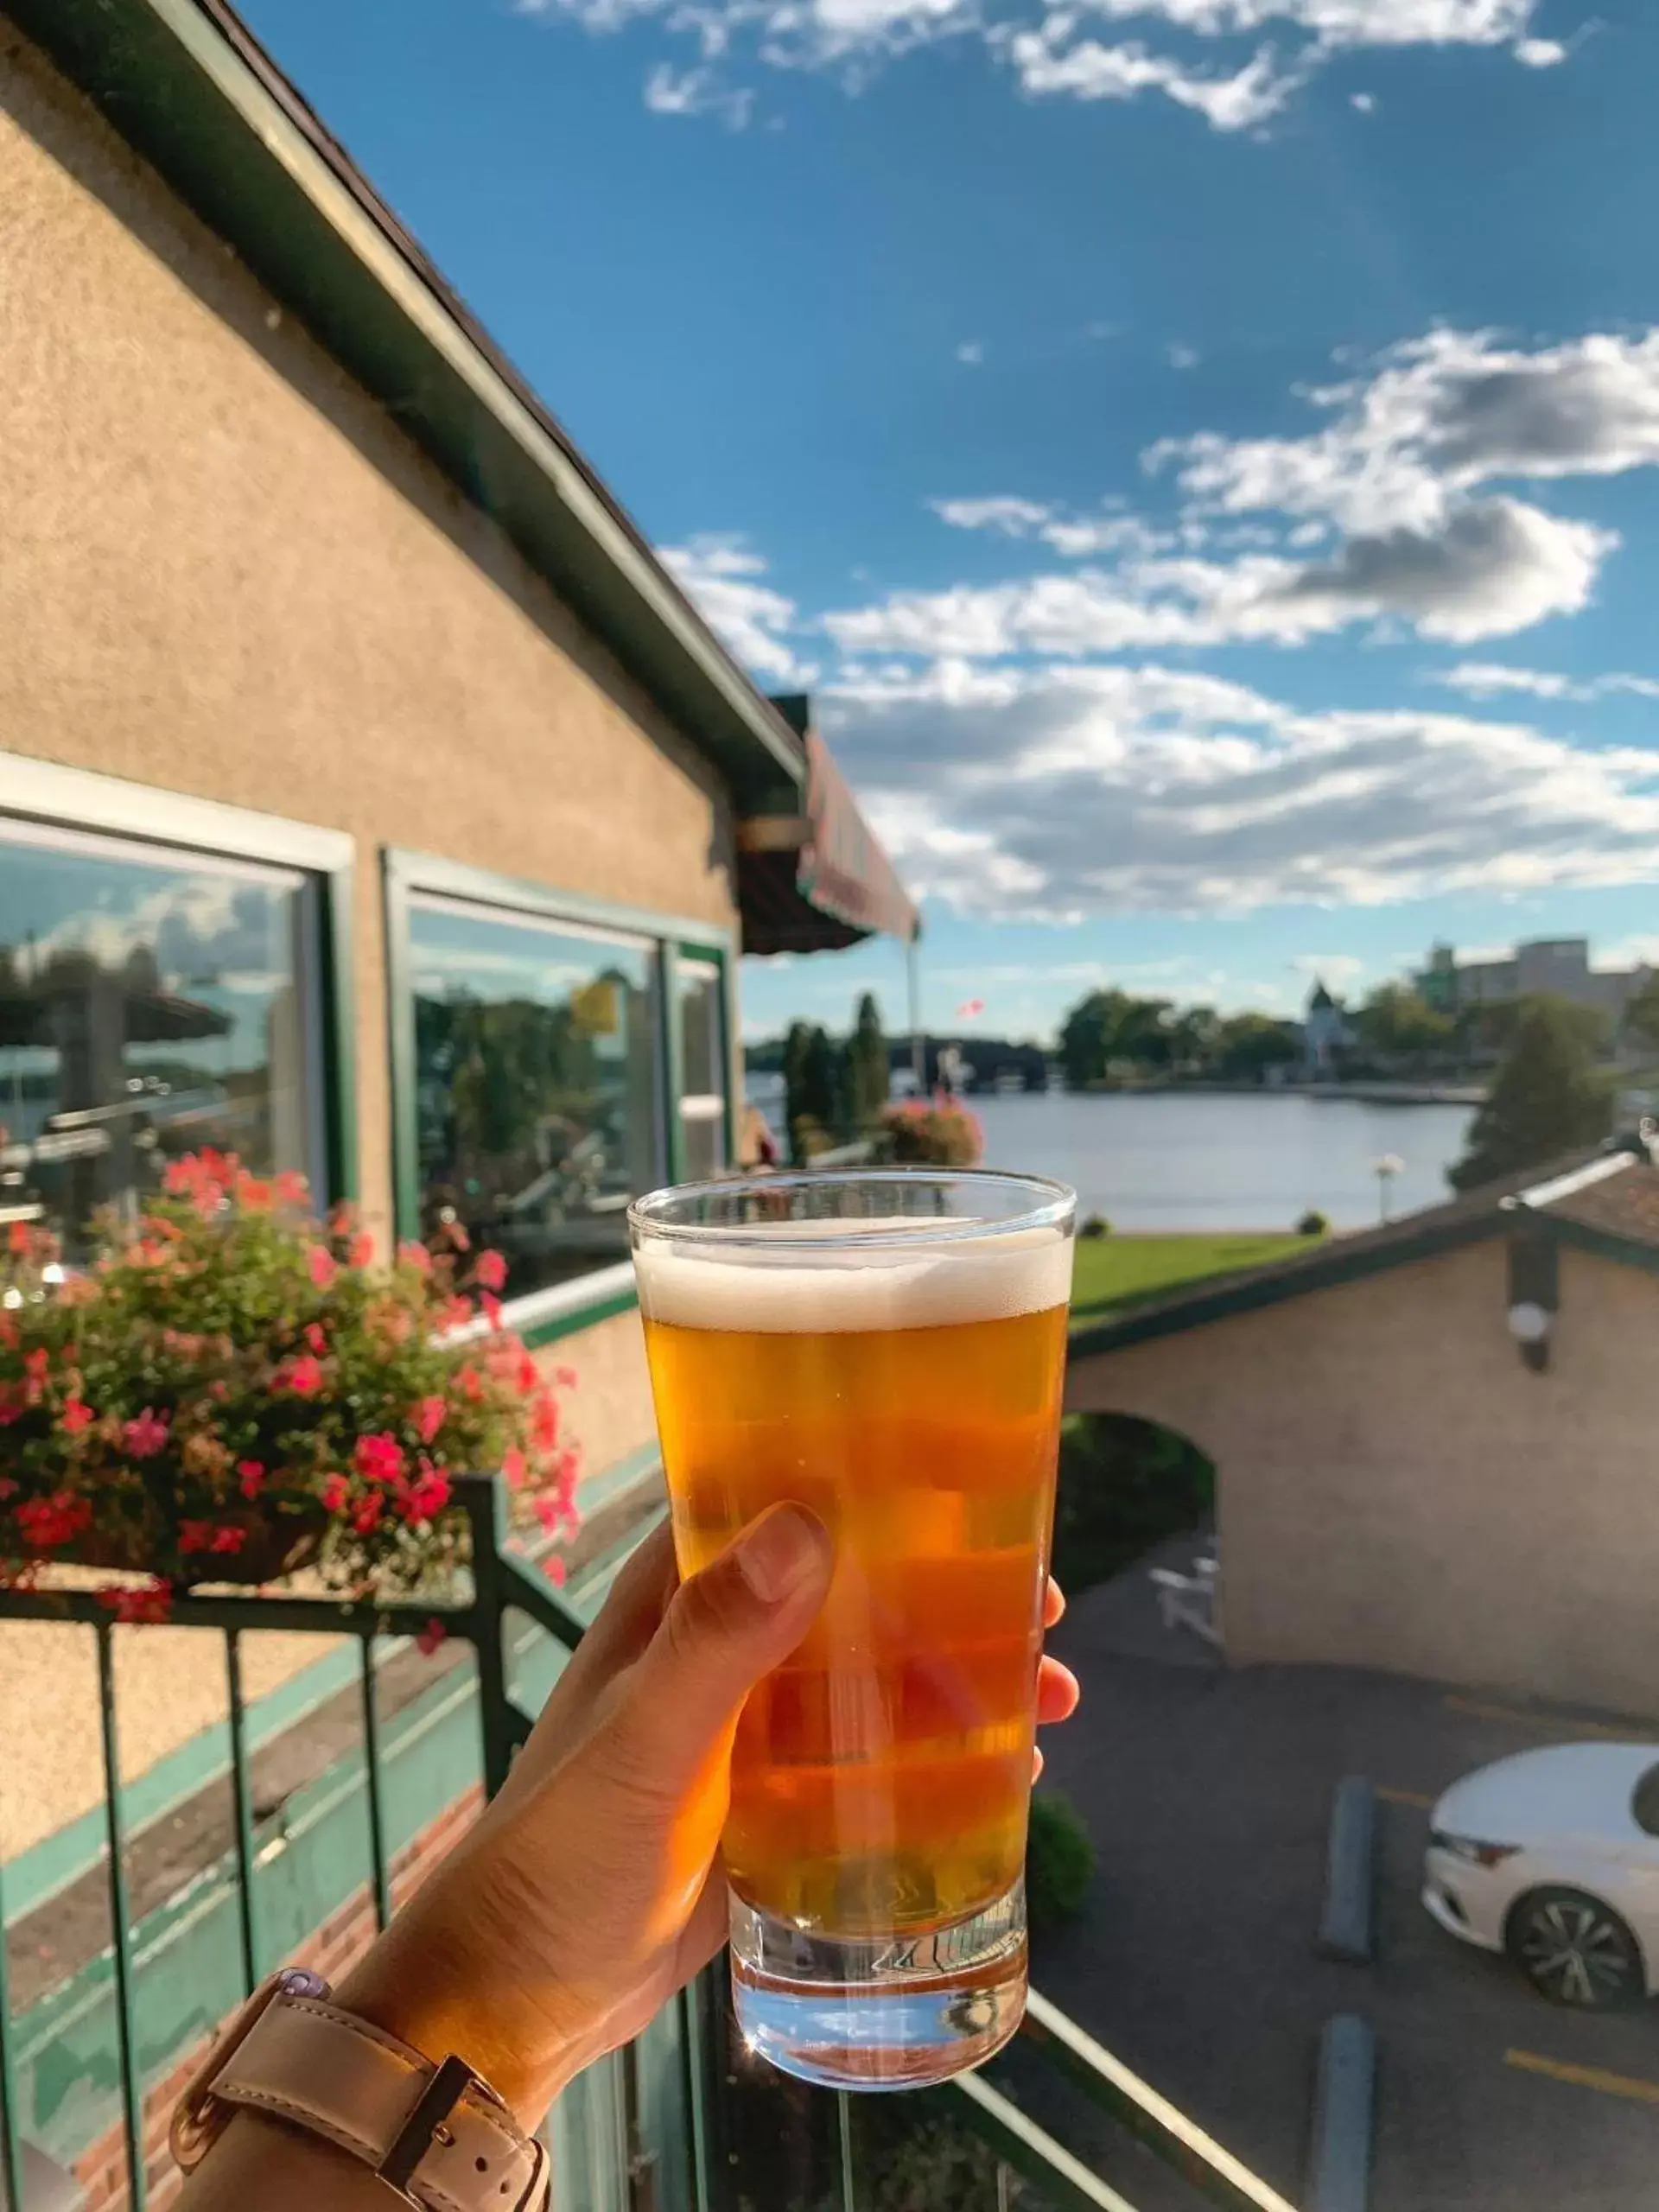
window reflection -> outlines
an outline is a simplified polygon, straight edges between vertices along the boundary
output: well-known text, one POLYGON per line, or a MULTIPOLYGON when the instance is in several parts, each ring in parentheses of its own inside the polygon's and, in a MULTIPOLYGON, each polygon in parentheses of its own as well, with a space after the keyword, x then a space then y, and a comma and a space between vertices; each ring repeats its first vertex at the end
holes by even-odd
POLYGON ((726 1162, 725 1124, 727 1084, 721 969, 713 962, 681 962, 676 973, 681 1036, 681 1119, 683 1173, 687 1179, 703 1179, 716 1174, 726 1162))
POLYGON ((307 1054, 303 945, 307 886, 302 876, 180 856, 130 843, 0 822, 0 1222, 41 1221, 62 1236, 71 1261, 87 1255, 94 1213, 107 1205, 130 1217, 157 1185, 165 1160, 207 1144, 237 1152, 257 1173, 288 1168, 316 1172, 307 1054))
POLYGON ((658 1055, 652 947, 524 918, 508 920, 443 901, 413 902, 409 921, 416 1036, 417 1140, 423 1234, 430 1236, 450 1209, 477 1240, 499 1248, 509 1262, 508 1294, 519 1295, 626 1259, 626 1205, 656 1179, 658 1055))

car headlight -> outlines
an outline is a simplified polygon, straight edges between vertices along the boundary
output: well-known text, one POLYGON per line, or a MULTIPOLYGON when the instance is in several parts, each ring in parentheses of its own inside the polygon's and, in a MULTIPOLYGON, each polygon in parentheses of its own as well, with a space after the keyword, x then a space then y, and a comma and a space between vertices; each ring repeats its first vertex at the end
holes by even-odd
POLYGON ((1486 1868, 1495 1867, 1518 1853, 1522 1847, 1495 1843, 1434 1830, 1431 1832, 1431 1846, 1470 1863, 1486 1868))

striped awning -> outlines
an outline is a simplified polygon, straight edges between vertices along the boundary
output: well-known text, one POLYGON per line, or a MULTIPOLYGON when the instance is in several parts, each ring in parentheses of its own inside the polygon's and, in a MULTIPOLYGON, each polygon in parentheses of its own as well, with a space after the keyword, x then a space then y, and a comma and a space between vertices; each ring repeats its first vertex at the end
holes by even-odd
MULTIPOLYGON (((856 800, 823 739, 809 727, 804 731, 807 764, 804 815, 754 817, 739 823, 739 886, 745 951, 752 953, 805 952, 843 948, 878 932, 909 940, 919 933, 920 916, 860 810, 856 800)), ((790 702, 805 721, 804 702, 790 702)))

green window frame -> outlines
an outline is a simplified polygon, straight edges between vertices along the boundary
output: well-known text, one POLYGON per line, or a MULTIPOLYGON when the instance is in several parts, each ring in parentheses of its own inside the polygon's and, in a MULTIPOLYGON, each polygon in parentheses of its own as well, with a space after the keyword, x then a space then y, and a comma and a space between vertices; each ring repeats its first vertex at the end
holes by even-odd
POLYGON ((49 846, 53 836, 105 838, 188 862, 249 863, 304 877, 308 980, 315 989, 308 1040, 317 1057, 312 1089, 321 1119, 321 1205, 356 1198, 359 1191, 359 1134, 355 1112, 353 896, 355 846, 350 834, 8 751, 0 751, 0 822, 22 824, 49 846))
MULTIPOLYGON (((681 1116, 682 1082, 681 979, 683 966, 717 975, 726 1096, 721 1130, 722 1164, 733 1158, 734 1113, 732 1089, 735 952, 734 933, 706 922, 604 900, 405 849, 383 849, 395 1224, 400 1239, 421 1234, 421 1192, 411 912, 423 899, 459 904, 505 923, 550 925, 648 945, 656 1029, 652 1182, 683 1180, 686 1154, 681 1116)), ((624 1260, 508 1300, 504 1318, 530 1346, 538 1346, 635 1307, 637 1300, 631 1262, 624 1260)))

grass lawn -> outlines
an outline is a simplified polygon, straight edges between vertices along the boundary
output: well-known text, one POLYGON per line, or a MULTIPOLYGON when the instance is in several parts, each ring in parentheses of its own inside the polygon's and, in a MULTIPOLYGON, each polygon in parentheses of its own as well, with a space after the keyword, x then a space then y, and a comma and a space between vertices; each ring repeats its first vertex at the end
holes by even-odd
POLYGON ((1112 1235, 1099 1240, 1079 1240, 1075 1248, 1072 1323, 1097 1320, 1120 1309, 1202 1279, 1247 1268, 1308 1249, 1312 1241, 1293 1234, 1219 1234, 1112 1235))

